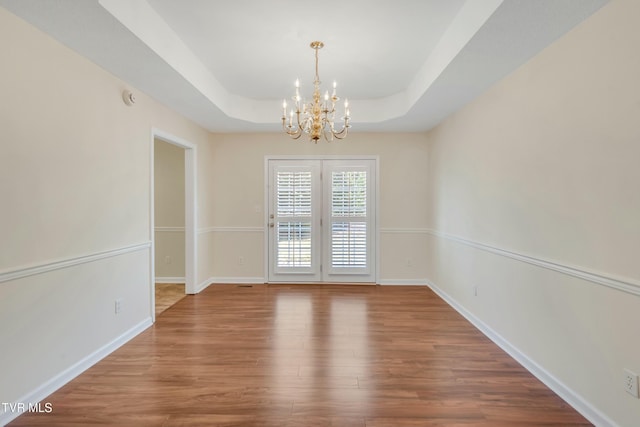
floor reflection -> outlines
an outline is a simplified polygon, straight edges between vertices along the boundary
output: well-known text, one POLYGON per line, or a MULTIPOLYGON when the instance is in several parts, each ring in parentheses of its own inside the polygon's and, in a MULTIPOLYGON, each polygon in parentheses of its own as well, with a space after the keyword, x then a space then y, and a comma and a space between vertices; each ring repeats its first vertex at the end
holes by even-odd
POLYGON ((302 289, 277 291, 274 298, 274 308, 271 365, 277 399, 291 399, 293 412, 304 412, 306 407, 324 405, 334 415, 352 416, 368 411, 369 390, 358 388, 358 376, 369 376, 368 313, 367 298, 361 296, 331 292, 306 291, 302 289))

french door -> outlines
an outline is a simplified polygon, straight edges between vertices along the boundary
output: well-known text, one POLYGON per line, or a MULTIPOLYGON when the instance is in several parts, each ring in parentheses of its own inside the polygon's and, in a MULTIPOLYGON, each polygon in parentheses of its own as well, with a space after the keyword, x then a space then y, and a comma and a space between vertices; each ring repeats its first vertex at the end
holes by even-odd
POLYGON ((370 159, 348 160, 268 160, 268 281, 273 282, 375 282, 375 196, 375 161, 370 159))

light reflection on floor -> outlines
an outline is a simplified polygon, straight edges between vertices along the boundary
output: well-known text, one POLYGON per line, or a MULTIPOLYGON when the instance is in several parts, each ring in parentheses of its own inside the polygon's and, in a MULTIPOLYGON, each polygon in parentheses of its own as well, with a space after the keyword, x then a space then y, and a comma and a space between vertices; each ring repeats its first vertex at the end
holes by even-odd
POLYGON ((367 299, 356 295, 328 293, 320 296, 301 290, 281 290, 275 297, 273 322, 272 353, 269 357, 273 376, 274 386, 278 391, 274 398, 283 403, 280 399, 292 401, 292 411, 310 402, 324 402, 334 408, 334 415, 353 415, 355 409, 358 413, 368 410, 369 389, 358 389, 358 376, 369 376, 368 323, 367 299), (335 414, 336 405, 344 410, 343 414, 335 414))

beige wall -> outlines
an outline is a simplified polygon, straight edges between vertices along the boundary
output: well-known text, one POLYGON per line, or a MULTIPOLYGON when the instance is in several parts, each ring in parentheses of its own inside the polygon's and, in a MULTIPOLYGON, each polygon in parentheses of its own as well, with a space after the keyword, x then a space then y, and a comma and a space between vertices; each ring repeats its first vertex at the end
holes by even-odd
POLYGON ((614 0, 595 15, 429 133, 430 226, 436 233, 429 238, 428 277, 434 285, 559 383, 584 400, 585 405, 621 426, 637 425, 640 418, 640 401, 623 392, 623 368, 640 373, 640 342, 637 338, 640 321, 640 167, 640 94, 638 80, 640 73, 640 31, 640 3, 632 0, 614 0), (625 292, 554 270, 545 261, 619 280, 612 283, 628 283, 633 292, 625 292), (514 259, 510 254, 528 256, 543 264, 534 265, 514 259))
MULTIPOLYGON (((202 159, 211 154, 207 146, 210 134, 141 93, 136 91, 137 103, 132 107, 125 106, 121 98, 124 83, 0 8, 0 50, 3 56, 0 71, 0 122, 2 154, 0 158, 0 309, 0 365, 4 373, 0 376, 0 402, 15 402, 51 391, 104 351, 113 342, 148 325, 151 317, 150 244, 151 132, 154 127, 189 141, 198 147, 201 184, 198 195, 203 213, 208 211, 207 171, 202 159), (123 311, 116 316, 114 306, 115 299, 123 299, 123 311)), ((200 256, 208 260, 207 245, 201 245, 200 256)), ((210 272, 204 266, 198 273, 208 278, 210 272)))
POLYGON ((154 142, 154 205, 155 213, 154 217, 155 235, 155 273, 156 281, 184 282, 185 272, 185 149, 157 139, 154 142))
POLYGON ((640 282, 639 168, 640 146, 638 87, 640 33, 636 30, 640 8, 634 0, 614 0, 605 8, 429 134, 352 134, 347 141, 316 145, 275 134, 211 135, 138 91, 136 106, 125 107, 119 95, 127 85, 0 8, 0 51, 4 52, 0 75, 0 127, 2 134, 0 165, 0 242, 0 366, 7 367, 0 378, 0 402, 14 402, 64 380, 60 375, 129 332, 148 324, 151 315, 150 248, 151 128, 157 127, 197 146, 198 254, 197 285, 221 278, 264 278, 264 159, 266 155, 375 155, 380 157, 380 281, 411 282, 429 279, 453 304, 501 338, 601 417, 623 427, 640 420, 640 402, 622 391, 622 368, 640 372, 640 343, 635 337, 640 319, 639 293, 627 292, 503 256, 507 253, 524 255, 635 284, 640 282), (114 314, 114 299, 123 298, 123 313, 114 314))
POLYGON ((427 148, 425 134, 372 134, 354 133, 344 141, 328 143, 322 141, 316 145, 307 140, 294 141, 282 134, 235 134, 215 135, 213 139, 213 158, 210 167, 214 173, 212 193, 218 202, 213 204, 210 234, 214 235, 212 264, 215 278, 246 278, 263 279, 266 274, 264 263, 264 226, 267 217, 264 212, 265 182, 265 156, 288 155, 379 155, 380 172, 380 214, 379 221, 381 232, 379 247, 382 259, 379 279, 386 282, 403 283, 424 281, 426 270, 424 262, 426 244, 427 206, 426 190, 427 168, 427 148), (242 266, 239 262, 240 256, 244 261, 242 266), (231 177, 235 185, 230 185, 231 177))

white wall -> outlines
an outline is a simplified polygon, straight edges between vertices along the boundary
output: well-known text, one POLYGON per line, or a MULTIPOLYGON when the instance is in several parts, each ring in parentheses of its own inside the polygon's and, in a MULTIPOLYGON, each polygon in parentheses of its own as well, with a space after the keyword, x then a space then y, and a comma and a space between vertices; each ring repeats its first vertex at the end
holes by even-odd
MULTIPOLYGON (((120 92, 127 87, 124 83, 32 27, 0 8, 0 50, 3 56, 0 71, 0 133, 2 153, 0 163, 0 345, 0 402, 17 402, 43 397, 116 345, 150 324, 152 310, 150 274, 151 150, 153 126, 197 145, 204 158, 212 154, 207 146, 210 134, 137 91, 137 105, 128 108, 122 101, 120 92), (115 299, 123 299, 123 311, 116 316, 114 306, 115 299)), ((201 213, 208 212, 207 172, 199 156, 201 213)), ((201 245, 200 256, 208 260, 207 245, 201 245)), ((209 275, 208 266, 199 271, 198 280, 209 275)), ((8 417, 0 413, 0 425, 8 417)))
POLYGON ((428 279, 455 305, 511 349, 600 425, 636 426, 640 421, 640 401, 623 391, 623 367, 640 373, 640 341, 637 337, 640 320, 640 167, 640 87, 637 80, 640 75, 640 3, 632 0, 615 0, 430 133, 429 160, 430 226, 428 279), (610 286, 626 287, 626 293, 610 286), (473 295, 473 286, 478 286, 478 296, 473 295))
POLYGON ((210 168, 215 175, 212 180, 212 191, 219 203, 213 204, 211 220, 207 234, 212 236, 213 272, 215 280, 246 278, 263 281, 266 274, 264 263, 264 225, 266 221, 264 210, 264 197, 266 184, 264 180, 265 155, 378 155, 380 160, 380 222, 381 233, 379 247, 381 253, 380 280, 391 283, 425 282, 426 270, 424 262, 419 262, 425 258, 427 214, 426 180, 427 148, 425 134, 353 134, 343 141, 328 143, 321 141, 317 145, 307 140, 291 140, 285 134, 239 134, 215 135, 213 139, 213 158, 210 168), (241 256, 245 260, 242 266, 238 261, 241 256), (232 176, 236 183, 230 185, 232 176), (411 260, 411 266, 407 266, 407 260, 411 260))
POLYGON ((155 274, 156 282, 184 283, 185 273, 185 149, 157 139, 154 142, 154 196, 155 214, 154 218, 155 238, 155 274))

